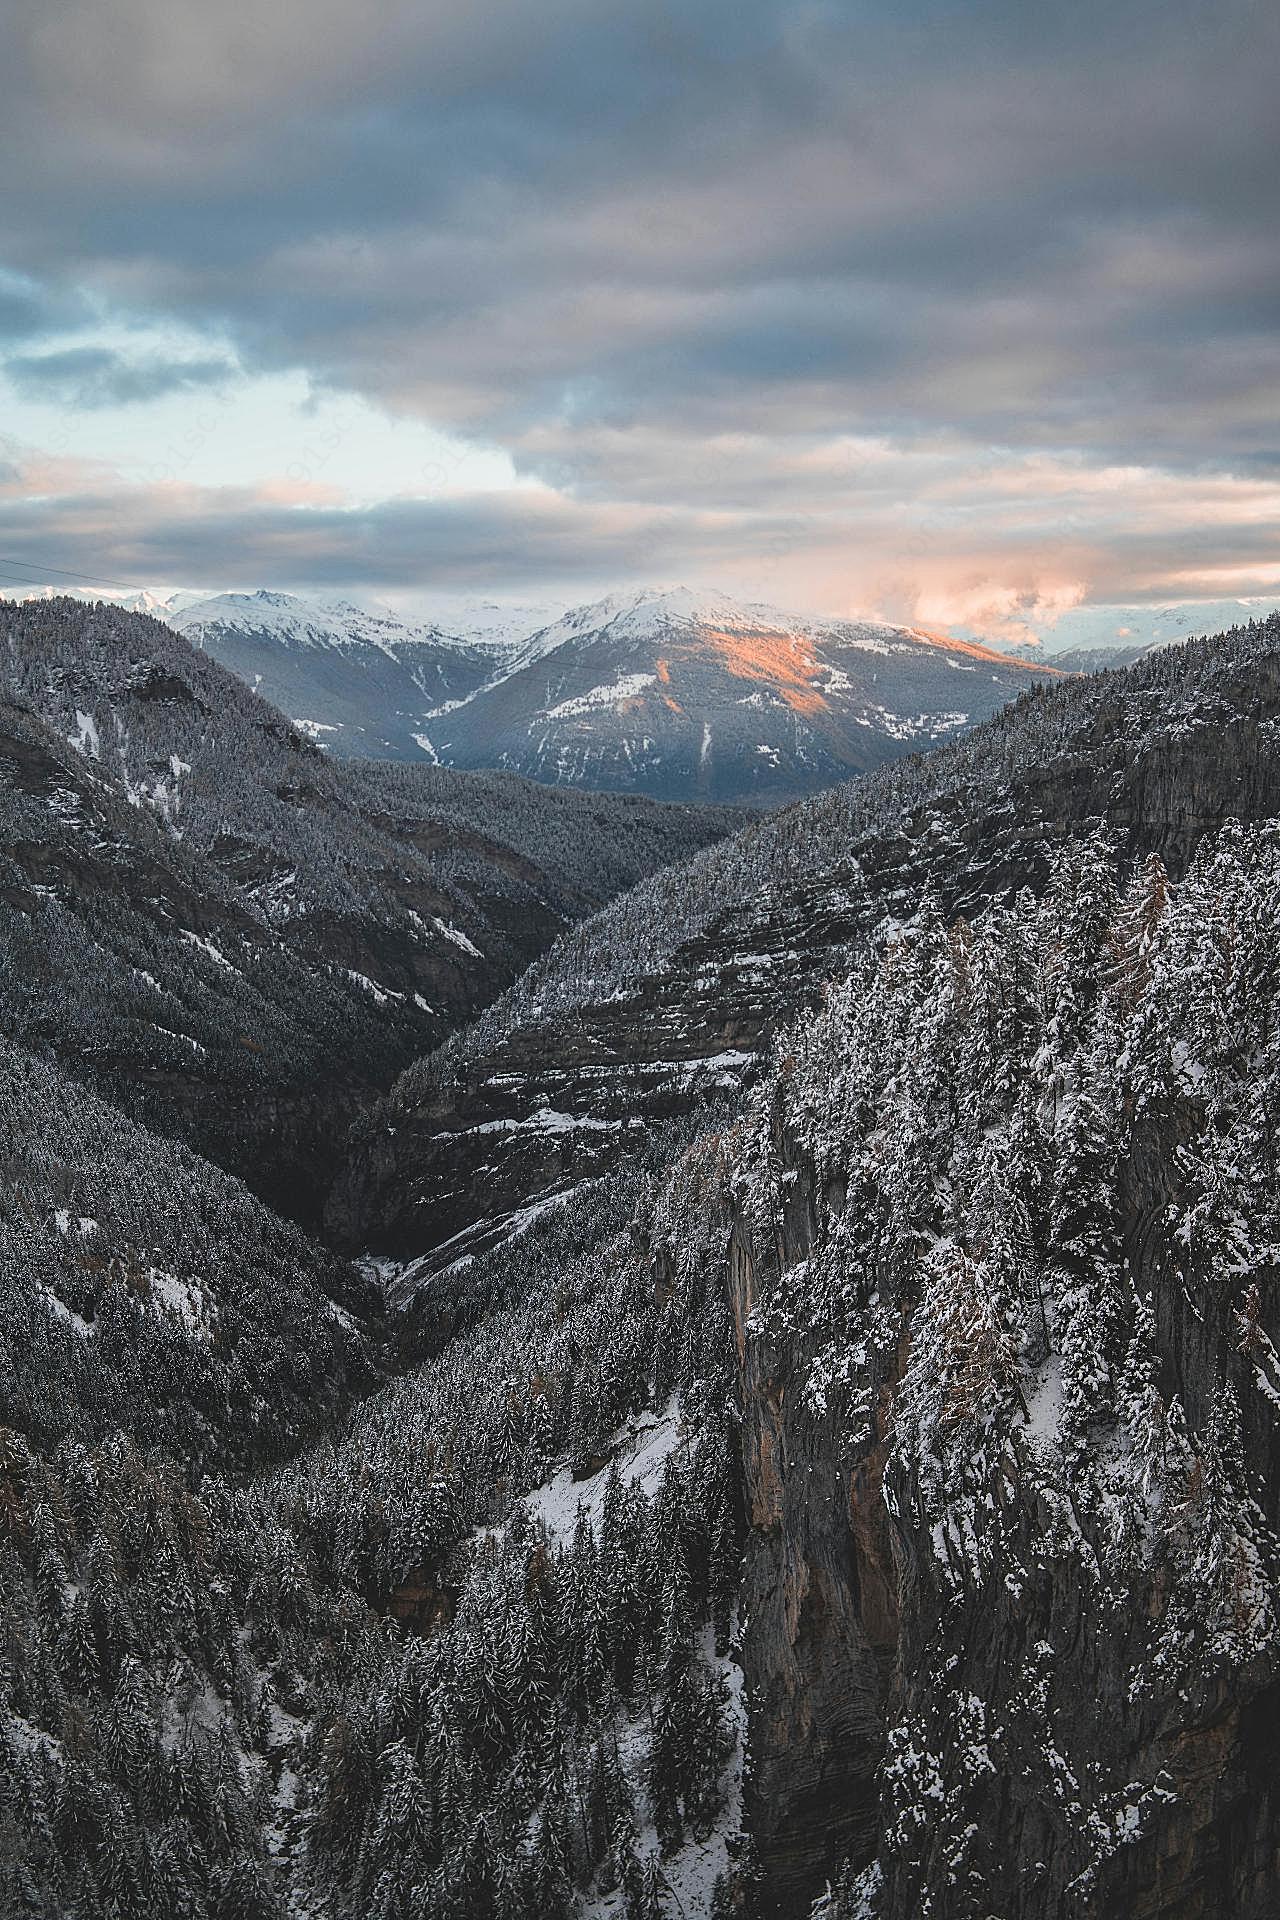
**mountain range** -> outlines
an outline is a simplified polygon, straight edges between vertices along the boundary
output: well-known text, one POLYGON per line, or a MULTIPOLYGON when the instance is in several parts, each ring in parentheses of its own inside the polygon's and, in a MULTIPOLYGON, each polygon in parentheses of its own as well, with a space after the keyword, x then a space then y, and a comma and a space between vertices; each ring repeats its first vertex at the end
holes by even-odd
POLYGON ((944 740, 994 711, 1032 679, 1055 671, 970 642, 884 624, 806 619, 770 607, 683 589, 617 595, 573 610, 529 633, 450 633, 435 625, 412 626, 341 603, 311 602, 268 592, 178 598, 155 611, 279 707, 329 752, 517 773, 553 786, 645 794, 668 800, 772 806, 944 740))
MULTIPOLYGON (((340 759, 160 620, 114 608, 45 600, 0 614, 0 1914, 148 1920, 1038 1920, 1267 1920, 1275 1906, 1280 1675, 1280 929, 1280 616, 1084 677, 1039 678, 953 738, 763 815, 557 790, 511 774, 340 759)), ((672 686, 692 610, 667 609, 656 657, 649 609, 617 607, 604 626, 672 686)), ((754 659, 777 630, 698 602, 754 659)), ((792 632, 788 685, 804 701, 818 642, 792 632)), ((517 671, 545 670, 575 635, 550 628, 517 671)))

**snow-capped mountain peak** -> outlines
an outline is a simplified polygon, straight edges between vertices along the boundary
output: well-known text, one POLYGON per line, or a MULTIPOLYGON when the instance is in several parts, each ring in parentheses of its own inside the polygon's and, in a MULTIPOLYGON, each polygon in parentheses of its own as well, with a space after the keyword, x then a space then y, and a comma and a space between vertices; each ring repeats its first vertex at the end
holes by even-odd
POLYGON ((620 639, 647 637, 668 628, 724 628, 737 632, 762 631, 802 631, 812 622, 764 603, 745 602, 720 591, 679 585, 612 594, 568 610, 560 619, 530 637, 525 650, 548 651, 577 634, 607 632, 620 639))
POLYGON ((183 605, 169 601, 155 611, 199 646, 207 629, 269 637, 288 647, 344 648, 374 646, 385 652, 416 639, 445 639, 438 629, 411 625, 387 609, 369 610, 341 598, 304 597, 260 588, 250 592, 223 592, 199 598, 183 597, 183 605))
POLYGON ((954 735, 1013 696, 1037 668, 977 645, 878 622, 823 620, 708 589, 679 586, 622 591, 572 609, 530 635, 485 681, 427 716, 432 751, 453 766, 495 765, 552 783, 641 792, 668 799, 706 798, 772 804, 954 735))

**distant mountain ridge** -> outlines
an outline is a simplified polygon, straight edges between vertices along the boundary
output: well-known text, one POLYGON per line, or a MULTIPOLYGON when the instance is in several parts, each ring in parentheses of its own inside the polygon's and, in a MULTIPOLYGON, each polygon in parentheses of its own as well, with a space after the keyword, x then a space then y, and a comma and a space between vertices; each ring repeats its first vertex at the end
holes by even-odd
POLYGON ((527 641, 498 676, 434 718, 427 735, 441 760, 454 765, 496 764, 548 783, 765 805, 797 798, 912 751, 939 744, 1000 707, 1034 679, 1054 672, 978 645, 883 623, 819 620, 719 594, 679 588, 611 597, 572 611, 527 641))
POLYGON ((261 591, 193 597, 178 595, 152 609, 161 619, 288 714, 298 728, 338 756, 430 760, 415 740, 425 712, 470 693, 492 674, 502 641, 464 639, 426 623, 406 623, 388 610, 369 611, 342 599, 304 599, 289 594, 261 591))
POLYGON ((175 598, 154 611, 275 703, 330 753, 511 771, 550 785, 735 804, 775 805, 954 736, 1013 697, 1033 677, 1057 672, 972 642, 882 623, 817 619, 719 593, 680 588, 619 593, 573 609, 517 637, 495 608, 456 611, 480 624, 475 631, 451 632, 434 623, 416 626, 348 604, 267 592, 175 598))

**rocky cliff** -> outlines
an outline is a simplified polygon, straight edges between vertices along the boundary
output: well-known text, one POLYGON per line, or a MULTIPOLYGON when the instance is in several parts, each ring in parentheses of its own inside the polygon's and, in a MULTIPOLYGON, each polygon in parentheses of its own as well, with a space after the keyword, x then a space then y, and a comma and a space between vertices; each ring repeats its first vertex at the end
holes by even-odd
POLYGON ((737 1147, 737 1217, 724 1271, 736 1328, 748 1534, 742 1582, 742 1655, 751 1706, 748 1798, 763 1877, 756 1910, 787 1920, 836 1883, 827 1912, 883 1919, 1269 1915, 1280 1869, 1276 1717, 1280 1668, 1274 1589, 1280 1533, 1280 1307, 1273 1223, 1277 927, 1269 902, 1277 841, 1266 829, 1204 849, 1176 898, 1153 860, 1117 907, 1102 874, 1059 869, 1033 926, 988 916, 969 940, 938 932, 839 993, 758 1096, 751 1134, 737 1147), (1068 986, 1046 933, 1072 949, 1068 986), (1038 980, 1015 966, 1039 953, 1038 980))

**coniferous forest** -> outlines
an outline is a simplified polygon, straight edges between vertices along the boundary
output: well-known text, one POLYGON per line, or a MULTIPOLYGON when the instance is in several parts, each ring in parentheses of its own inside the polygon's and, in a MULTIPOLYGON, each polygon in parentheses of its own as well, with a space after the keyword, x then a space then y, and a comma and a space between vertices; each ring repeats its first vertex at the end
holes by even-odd
POLYGON ((1273 1914, 1280 1844, 1280 618, 1166 650, 1120 671, 1039 684, 961 739, 764 818, 546 791, 511 777, 332 762, 178 636, 143 617, 56 601, 0 613, 0 1743, 0 1915, 49 1920, 1200 1920, 1273 1914))

